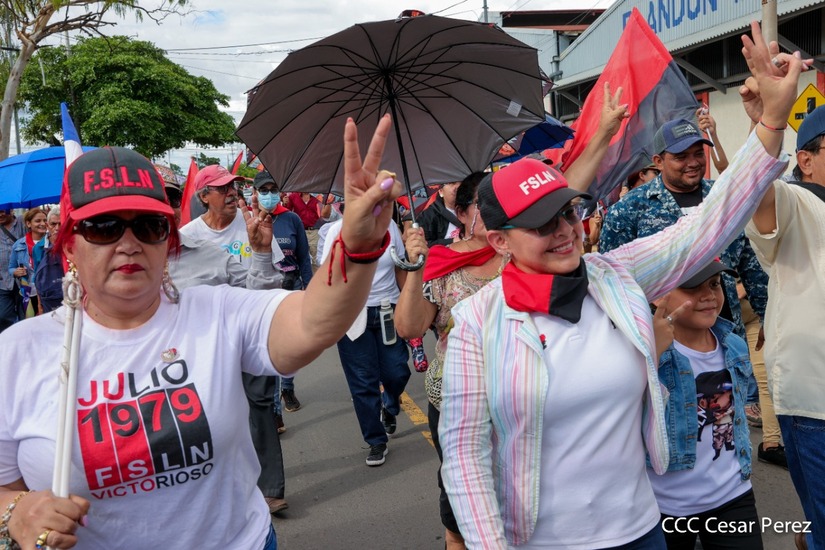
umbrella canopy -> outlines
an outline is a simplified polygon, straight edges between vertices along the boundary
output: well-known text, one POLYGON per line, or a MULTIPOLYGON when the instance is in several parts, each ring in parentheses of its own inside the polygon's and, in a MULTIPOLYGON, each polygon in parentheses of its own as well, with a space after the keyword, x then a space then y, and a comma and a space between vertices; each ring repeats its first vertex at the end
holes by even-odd
POLYGON ((504 141, 544 120, 541 75, 535 50, 491 25, 429 15, 359 24, 291 53, 256 89, 236 134, 257 154, 283 190, 343 193, 343 130, 347 117, 352 117, 359 126, 359 147, 365 152, 378 121, 387 112, 392 114, 395 127, 386 145, 381 167, 398 173, 408 185, 408 191, 429 184, 460 181, 471 172, 485 169, 504 141))
POLYGON ((546 120, 511 139, 502 146, 493 161, 513 162, 524 156, 549 149, 562 147, 564 142, 572 138, 574 134, 574 130, 557 119, 546 114, 546 120))
MULTIPOLYGON (((27 153, 16 155, 0 162, 0 209, 17 208, 30 208, 49 203, 59 203, 65 167, 65 151, 63 146, 44 148, 27 153)), ((94 147, 83 147, 84 152, 94 149, 94 147)))

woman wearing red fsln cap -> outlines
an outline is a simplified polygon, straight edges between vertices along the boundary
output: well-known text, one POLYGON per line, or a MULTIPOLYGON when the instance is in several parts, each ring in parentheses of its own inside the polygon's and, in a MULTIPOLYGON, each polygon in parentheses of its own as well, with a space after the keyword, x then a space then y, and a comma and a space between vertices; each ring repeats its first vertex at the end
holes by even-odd
MULTIPOLYGON (((83 155, 69 167, 64 186, 64 222, 57 242, 76 271, 84 292, 77 393, 77 433, 73 443, 69 498, 56 498, 50 491, 54 458, 58 379, 65 308, 15 325, 0 336, 4 358, 0 370, 0 547, 105 549, 184 548, 277 548, 269 511, 256 482, 260 470, 247 425, 248 411, 241 381, 242 372, 271 375, 294 373, 339 339, 365 303, 378 259, 388 244, 389 205, 400 192, 400 184, 378 167, 391 122, 388 116, 381 120, 362 166, 354 121, 345 126, 345 192, 348 206, 340 235, 333 246, 335 256, 304 292, 253 291, 225 286, 188 288, 179 294, 165 272, 167 256, 175 251, 177 234, 161 178, 148 160, 125 148, 101 148, 83 155), (107 172, 136 181, 143 175, 143 186, 101 185, 107 172), (33 341, 39 343, 35 359, 30 356, 33 341), (84 177, 94 182, 84 191, 84 177)), ((265 212, 246 213, 254 240, 271 241, 271 219, 265 212)))
POLYGON ((784 72, 774 64, 757 26, 752 29, 759 45, 743 38, 745 57, 759 85, 765 107, 763 120, 699 208, 670 228, 607 253, 581 255, 583 227, 576 203, 583 194, 569 188, 562 175, 536 160, 524 159, 487 177, 479 186, 479 202, 490 245, 511 260, 500 277, 452 309, 455 325, 450 334, 444 369, 439 437, 444 458, 441 476, 467 548, 552 548, 644 550, 665 547, 656 500, 646 473, 646 457, 658 475, 668 468, 668 448, 663 399, 657 373, 658 358, 648 301, 657 299, 703 267, 744 227, 770 184, 786 169, 786 155, 778 162, 782 144, 782 127, 795 100, 801 60, 782 53, 784 72))

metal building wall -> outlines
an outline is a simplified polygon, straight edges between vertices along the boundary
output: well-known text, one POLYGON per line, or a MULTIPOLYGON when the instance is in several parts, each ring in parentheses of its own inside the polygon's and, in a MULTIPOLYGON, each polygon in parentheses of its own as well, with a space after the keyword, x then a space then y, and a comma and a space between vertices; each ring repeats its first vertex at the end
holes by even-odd
MULTIPOLYGON (((572 45, 562 52, 560 63, 564 77, 557 82, 558 87, 565 87, 598 76, 609 57, 623 30, 625 21, 634 7, 638 9, 668 49, 672 53, 724 36, 735 34, 746 27, 752 19, 761 19, 761 0, 620 0, 613 5, 576 40, 572 45)), ((778 0, 777 9, 779 17, 808 9, 822 7, 825 2, 810 0, 778 0)))

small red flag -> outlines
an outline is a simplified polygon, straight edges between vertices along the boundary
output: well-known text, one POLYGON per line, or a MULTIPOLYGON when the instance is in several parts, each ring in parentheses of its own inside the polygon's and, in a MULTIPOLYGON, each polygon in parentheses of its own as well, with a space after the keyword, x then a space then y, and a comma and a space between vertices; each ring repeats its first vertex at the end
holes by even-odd
POLYGON ((191 202, 195 194, 194 184, 194 180, 199 170, 198 166, 193 156, 190 161, 190 165, 184 185, 181 207, 181 215, 180 226, 185 225, 191 221, 191 209, 190 211, 191 202))
POLYGON ((237 175, 238 171, 240 168, 243 156, 243 151, 241 151, 238 155, 234 162, 231 172, 233 175, 237 175))

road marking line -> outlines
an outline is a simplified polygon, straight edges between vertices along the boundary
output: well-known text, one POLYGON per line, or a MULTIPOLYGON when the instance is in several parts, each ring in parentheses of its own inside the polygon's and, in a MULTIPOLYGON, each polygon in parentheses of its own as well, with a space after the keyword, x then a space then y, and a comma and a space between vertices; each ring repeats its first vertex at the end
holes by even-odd
MULTIPOLYGON (((428 425, 428 417, 417 405, 411 397, 405 392, 402 393, 401 407, 415 426, 423 425, 428 425)), ((432 435, 428 429, 420 432, 425 439, 434 447, 432 435)))

